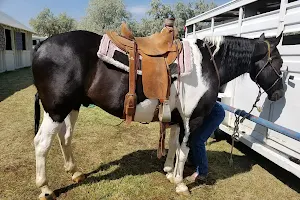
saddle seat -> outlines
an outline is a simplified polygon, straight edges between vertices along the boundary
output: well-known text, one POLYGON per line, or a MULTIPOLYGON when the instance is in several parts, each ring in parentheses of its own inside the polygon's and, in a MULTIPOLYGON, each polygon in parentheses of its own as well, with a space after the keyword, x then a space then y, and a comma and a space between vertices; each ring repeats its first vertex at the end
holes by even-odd
POLYGON ((176 57, 181 51, 182 45, 179 39, 175 39, 177 36, 177 32, 174 28, 166 27, 159 33, 155 33, 149 36, 143 37, 134 37, 133 33, 125 23, 121 23, 121 36, 117 32, 109 31, 105 32, 115 44, 121 49, 126 52, 134 48, 134 43, 136 43, 139 55, 144 54, 148 56, 165 56, 169 62, 167 64, 172 64, 176 58, 176 57), (173 51, 176 54, 172 54, 173 51))
MULTIPOLYGON (((135 87, 136 89, 136 74, 140 64, 139 58, 141 57, 142 83, 145 96, 150 99, 158 99, 162 105, 164 102, 166 105, 169 95, 169 91, 171 82, 170 80, 169 65, 173 63, 180 53, 182 49, 182 44, 179 39, 175 39, 177 33, 174 33, 174 27, 164 27, 161 32, 145 37, 134 37, 133 33, 126 24, 122 22, 121 29, 121 34, 111 31, 107 31, 106 33, 115 45, 124 51, 129 55, 129 91, 125 98, 124 113, 126 117, 126 120, 129 124, 134 118, 136 102, 135 87)), ((168 120, 170 120, 170 116, 168 116, 168 120)))
POLYGON ((174 28, 167 27, 163 29, 160 33, 155 33, 149 36, 143 37, 134 37, 133 34, 129 28, 125 23, 122 23, 121 28, 121 36, 127 38, 125 39, 133 40, 137 43, 138 49, 139 50, 145 54, 151 56, 156 56, 165 54, 168 52, 176 52, 177 50, 176 43, 180 40, 175 40, 173 39, 177 37, 177 33, 174 28))

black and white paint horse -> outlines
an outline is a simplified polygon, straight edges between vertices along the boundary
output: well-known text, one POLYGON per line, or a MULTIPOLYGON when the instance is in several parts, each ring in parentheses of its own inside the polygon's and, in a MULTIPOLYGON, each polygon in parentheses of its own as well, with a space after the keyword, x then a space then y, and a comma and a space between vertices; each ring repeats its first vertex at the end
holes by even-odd
MULTIPOLYGON (((119 118, 123 118, 123 108, 125 96, 128 91, 128 73, 98 58, 97 53, 102 36, 86 31, 74 31, 53 36, 36 46, 33 55, 32 71, 37 92, 35 104, 35 118, 36 134, 34 140, 36 160, 36 184, 41 190, 40 198, 45 198, 52 195, 53 191, 48 186, 48 181, 46 177, 46 158, 54 137, 58 133, 65 164, 65 171, 72 173, 72 179, 78 181, 84 178, 83 173, 78 171, 73 158, 71 143, 75 124, 81 105, 95 104, 107 112, 119 118), (39 130, 39 98, 45 110, 43 120, 39 130)), ((188 75, 180 78, 179 85, 176 77, 172 81, 169 101, 172 112, 172 120, 170 142, 170 146, 164 168, 168 178, 176 184, 176 193, 188 193, 188 188, 183 182, 183 171, 189 150, 188 145, 189 134, 202 123, 203 118, 208 114, 216 101, 219 89, 218 77, 207 48, 203 42, 208 42, 211 46, 218 69, 222 85, 245 73, 249 73, 252 80, 265 90, 270 100, 274 101, 284 96, 282 83, 280 80, 282 60, 277 47, 282 35, 276 38, 265 38, 263 34, 259 39, 250 39, 234 37, 217 37, 202 39, 194 39, 188 40, 192 51, 193 71, 188 75), (179 143, 179 133, 183 133, 182 144, 179 143), (175 167, 173 163, 176 154, 176 160, 175 167)), ((141 76, 138 75, 136 92, 137 96, 137 108, 134 121, 141 122, 151 122, 158 102, 156 99, 147 99, 143 92, 141 76)), ((119 55, 118 59, 128 64, 128 57, 124 55, 119 55)))

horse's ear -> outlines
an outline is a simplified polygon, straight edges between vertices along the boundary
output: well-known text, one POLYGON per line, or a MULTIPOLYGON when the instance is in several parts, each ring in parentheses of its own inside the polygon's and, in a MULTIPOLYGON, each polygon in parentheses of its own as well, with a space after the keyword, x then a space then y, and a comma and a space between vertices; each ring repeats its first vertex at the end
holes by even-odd
POLYGON ((266 43, 263 41, 262 41, 259 39, 256 44, 255 47, 254 53, 253 56, 255 57, 259 57, 264 56, 267 52, 268 51, 266 43))
POLYGON ((259 40, 264 41, 265 39, 265 35, 266 34, 262 33, 259 38, 259 40))
POLYGON ((281 39, 283 35, 283 30, 280 35, 277 37, 276 38, 273 44, 275 46, 277 46, 280 42, 281 39))

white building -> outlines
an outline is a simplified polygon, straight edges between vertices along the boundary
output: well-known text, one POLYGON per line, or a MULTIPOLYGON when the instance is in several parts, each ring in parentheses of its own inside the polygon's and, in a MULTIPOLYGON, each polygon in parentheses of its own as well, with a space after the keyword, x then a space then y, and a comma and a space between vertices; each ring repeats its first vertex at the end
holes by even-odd
POLYGON ((32 30, 21 23, 14 19, 10 16, 0 11, 0 73, 2 72, 9 71, 29 66, 31 65, 32 38, 33 29, 32 30))
MULTIPOLYGON (((284 34, 283 40, 277 45, 284 62, 282 69, 284 85, 286 92, 285 97, 277 102, 270 102, 265 94, 257 104, 264 107, 261 113, 255 110, 252 114, 297 132, 300 133, 300 123, 299 119, 300 105, 298 101, 300 97, 300 1, 294 0, 234 0, 217 7, 200 15, 187 20, 186 24, 187 28, 186 33, 186 38, 222 35, 230 35, 251 38, 258 38, 263 32, 267 36, 278 36, 283 30, 284 34)), ((240 126, 240 141, 281 167, 291 172, 300 178, 300 165, 291 160, 300 159, 300 141, 286 136, 280 133, 254 123, 246 119, 240 126)), ((243 77, 239 77, 229 83, 223 88, 223 92, 219 94, 223 103, 242 110, 249 111, 253 104, 258 93, 258 88, 248 75, 243 77)), ((231 135, 233 131, 235 117, 232 113, 226 112, 226 117, 219 129, 231 135)))

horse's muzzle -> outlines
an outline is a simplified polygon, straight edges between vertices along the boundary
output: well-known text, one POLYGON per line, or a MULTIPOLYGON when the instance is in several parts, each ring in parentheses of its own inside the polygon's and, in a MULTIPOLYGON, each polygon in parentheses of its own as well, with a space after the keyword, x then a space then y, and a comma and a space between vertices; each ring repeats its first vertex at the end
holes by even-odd
POLYGON ((275 91, 272 95, 268 97, 270 101, 276 101, 282 98, 285 94, 284 90, 282 89, 275 91))

